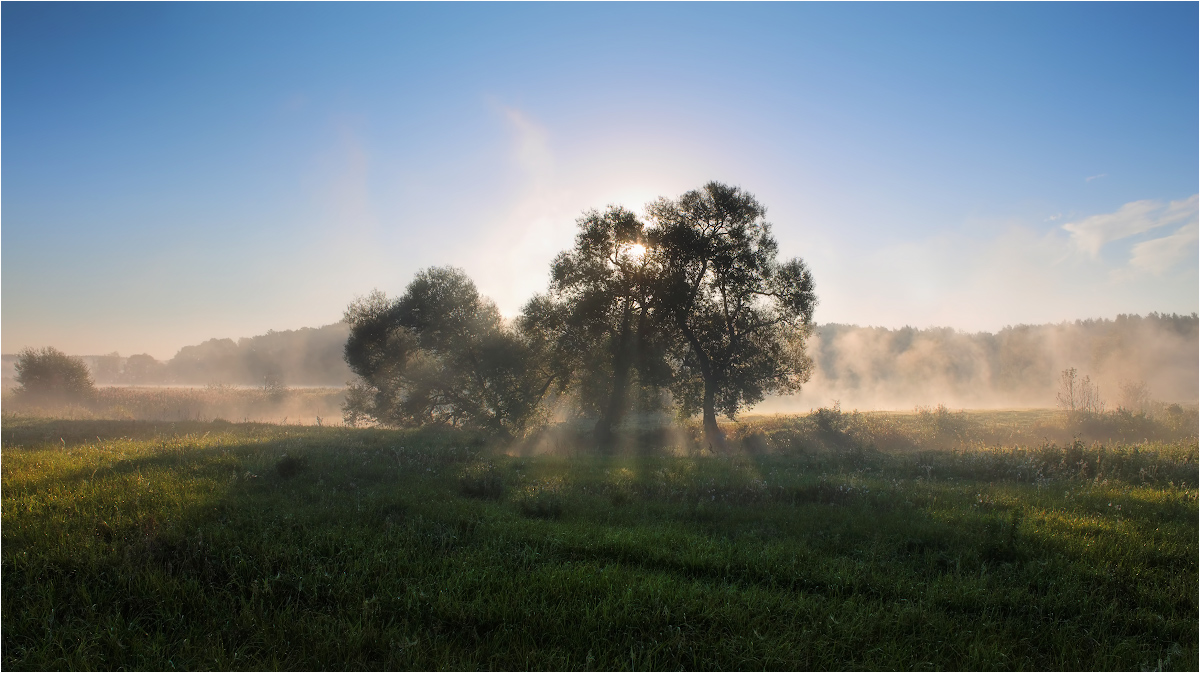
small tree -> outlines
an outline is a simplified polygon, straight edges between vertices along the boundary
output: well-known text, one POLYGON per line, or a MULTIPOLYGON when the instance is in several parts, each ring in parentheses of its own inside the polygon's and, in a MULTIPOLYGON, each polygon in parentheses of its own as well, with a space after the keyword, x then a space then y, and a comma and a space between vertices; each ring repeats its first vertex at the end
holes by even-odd
POLYGON ((1079 407, 1079 399, 1077 371, 1074 367, 1062 370, 1060 377, 1060 389, 1056 397, 1058 407, 1072 417, 1079 407))
POLYGON ((1099 387, 1091 381, 1090 376, 1086 375, 1080 380, 1077 370, 1072 367, 1062 371, 1060 375, 1060 390, 1056 397, 1058 407, 1066 413, 1068 419, 1074 420, 1081 414, 1099 414, 1104 412, 1105 403, 1101 396, 1099 387))
POLYGON ((38 349, 26 348, 19 353, 15 364, 16 380, 19 384, 18 393, 24 396, 45 400, 56 399, 67 401, 81 401, 91 397, 95 391, 94 384, 88 368, 81 358, 69 356, 53 347, 38 349))
POLYGON ((1091 381, 1090 376, 1085 375, 1079 385, 1080 403, 1080 407, 1082 411, 1093 414, 1102 414, 1106 405, 1101 395, 1099 386, 1091 381))

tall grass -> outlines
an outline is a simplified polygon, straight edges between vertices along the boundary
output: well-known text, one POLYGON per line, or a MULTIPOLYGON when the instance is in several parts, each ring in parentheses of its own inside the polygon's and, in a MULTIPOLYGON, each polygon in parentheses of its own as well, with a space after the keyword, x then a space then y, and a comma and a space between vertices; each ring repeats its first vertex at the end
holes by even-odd
POLYGON ((1198 662, 1196 440, 987 444, 990 420, 970 414, 933 426, 920 415, 873 420, 840 413, 763 420, 732 427, 744 452, 715 456, 637 439, 622 456, 593 456, 576 451, 528 456, 469 433, 216 423, 3 419, 2 664, 11 669, 123 668, 654 669, 1196 669, 1198 662), (938 437, 961 431, 960 443, 941 448, 938 437))

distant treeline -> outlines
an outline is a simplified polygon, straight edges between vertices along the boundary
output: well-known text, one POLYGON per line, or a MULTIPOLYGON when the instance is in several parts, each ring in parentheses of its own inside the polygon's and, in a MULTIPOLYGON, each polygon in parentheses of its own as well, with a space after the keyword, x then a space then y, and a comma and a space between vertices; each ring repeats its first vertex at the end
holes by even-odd
POLYGON ((961 408, 1018 407, 1053 407, 1064 369, 1074 368, 1097 384, 1109 409, 1122 405, 1122 384, 1142 383, 1154 399, 1170 402, 1196 402, 1200 377, 1198 314, 1184 315, 1152 313, 1146 316, 1120 315, 1115 319, 1092 319, 1054 324, 1009 326, 996 333, 968 333, 948 328, 894 329, 835 324, 821 325, 808 347, 815 364, 812 377, 797 397, 770 399, 758 407, 760 411, 801 411, 840 401, 844 408, 875 409, 902 409, 942 403, 961 408))
POLYGON ((152 385, 201 385, 218 384, 274 387, 281 386, 344 386, 353 376, 342 357, 349 327, 340 322, 322 327, 270 332, 263 335, 238 339, 211 339, 200 344, 184 347, 172 358, 164 362, 145 354, 126 356, 116 354, 83 357, 97 384, 152 385))
MULTIPOLYGON (((966 333, 949 328, 899 329, 833 324, 820 325, 808 347, 815 364, 812 378, 797 397, 768 399, 758 410, 796 411, 828 405, 838 399, 844 408, 902 409, 942 403, 955 407, 977 408, 1007 406, 1054 407, 1061 370, 1073 367, 1096 382, 1110 409, 1121 404, 1121 382, 1144 382, 1153 398, 1170 402, 1196 402, 1200 376, 1198 315, 1152 314, 1147 316, 1121 315, 1117 318, 1007 327, 996 333, 966 333)), ((146 355, 83 356, 98 384, 343 386, 353 377, 342 356, 349 328, 342 322, 322 327, 273 332, 240 340, 214 339, 181 349, 173 359, 163 362, 146 355)), ((6 355, 6 377, 12 360, 6 355)))

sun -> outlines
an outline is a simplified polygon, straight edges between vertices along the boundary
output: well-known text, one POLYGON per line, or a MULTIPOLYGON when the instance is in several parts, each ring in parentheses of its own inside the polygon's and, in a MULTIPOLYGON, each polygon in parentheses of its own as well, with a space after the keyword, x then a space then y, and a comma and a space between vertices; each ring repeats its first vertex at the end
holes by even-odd
POLYGON ((635 243, 627 246, 626 251, 629 256, 634 259, 639 259, 643 257, 647 249, 643 245, 635 243))

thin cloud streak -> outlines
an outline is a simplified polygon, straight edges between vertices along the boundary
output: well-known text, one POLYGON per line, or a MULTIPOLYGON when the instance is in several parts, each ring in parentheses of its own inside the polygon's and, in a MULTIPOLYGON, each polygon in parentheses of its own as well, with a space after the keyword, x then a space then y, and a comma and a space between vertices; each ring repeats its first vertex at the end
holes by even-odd
POLYGON ((504 313, 510 314, 544 285, 545 271, 549 259, 570 241, 569 223, 574 220, 568 195, 559 185, 558 173, 549 131, 534 118, 522 110, 493 103, 493 108, 504 119, 510 142, 509 160, 516 170, 515 186, 518 195, 507 208, 496 215, 489 235, 484 238, 481 245, 473 246, 472 260, 467 264, 469 273, 476 279, 482 291, 498 303, 504 313))
POLYGON ((1077 241, 1057 228, 1043 234, 1020 222, 1010 222, 993 236, 980 238, 957 234, 944 234, 869 250, 849 250, 845 241, 810 258, 822 298, 817 321, 897 327, 908 325, 919 327, 950 326, 967 330, 996 330, 1010 324, 1051 322, 1149 311, 1190 312, 1197 303, 1196 283, 1179 282, 1189 274, 1195 275, 1196 227, 1192 222, 1165 237, 1138 243, 1128 264, 1079 254, 1077 241), (1193 261, 1193 270, 1177 267, 1190 256, 1193 261), (1156 297, 1148 307, 1146 297, 1156 297))
POLYGON ((1091 216, 1079 221, 1065 224, 1062 228, 1071 234, 1072 240, 1078 248, 1096 258, 1106 244, 1153 230, 1165 226, 1177 224, 1190 218, 1194 221, 1197 216, 1198 194, 1187 199, 1171 202, 1165 206, 1159 201, 1143 200, 1127 203, 1115 212, 1091 216))
POLYGON ((1195 220, 1178 229, 1171 235, 1138 243, 1133 247, 1130 262, 1131 267, 1160 276, 1190 256, 1195 259, 1200 236, 1200 228, 1195 220))

